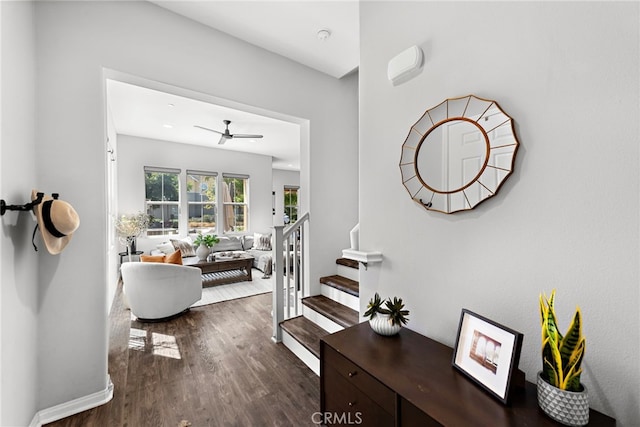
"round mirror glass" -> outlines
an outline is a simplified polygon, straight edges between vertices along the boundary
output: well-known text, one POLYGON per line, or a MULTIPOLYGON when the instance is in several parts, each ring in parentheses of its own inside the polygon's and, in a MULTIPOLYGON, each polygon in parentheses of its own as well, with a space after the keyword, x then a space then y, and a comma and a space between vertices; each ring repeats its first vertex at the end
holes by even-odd
POLYGON ((513 121, 494 101, 469 95, 465 97, 447 99, 427 111, 411 128, 402 147, 400 166, 402 182, 412 199, 428 210, 449 213, 472 209, 483 201, 495 195, 505 180, 513 171, 516 151, 519 144, 513 126, 513 121))
POLYGON ((416 161, 415 165, 418 177, 426 187, 441 193, 451 193, 459 191, 469 186, 475 181, 486 164, 488 149, 488 139, 481 128, 471 121, 460 119, 452 119, 444 122, 433 128, 421 141, 416 152, 416 161))

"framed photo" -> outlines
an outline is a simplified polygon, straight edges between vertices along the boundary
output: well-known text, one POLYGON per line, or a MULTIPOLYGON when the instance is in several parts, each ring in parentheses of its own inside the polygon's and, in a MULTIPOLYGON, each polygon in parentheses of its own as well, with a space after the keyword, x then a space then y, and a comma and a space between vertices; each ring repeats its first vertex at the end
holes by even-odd
POLYGON ((508 404, 510 388, 514 371, 517 370, 524 335, 466 309, 462 309, 454 350, 452 365, 504 404, 508 404))

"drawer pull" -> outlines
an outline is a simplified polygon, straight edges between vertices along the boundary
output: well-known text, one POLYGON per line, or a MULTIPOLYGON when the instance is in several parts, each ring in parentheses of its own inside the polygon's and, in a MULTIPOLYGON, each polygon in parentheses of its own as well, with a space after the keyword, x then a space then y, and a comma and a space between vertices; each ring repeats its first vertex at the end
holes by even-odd
POLYGON ((357 373, 357 371, 351 371, 347 373, 349 374, 348 375, 350 378, 356 375, 357 373))

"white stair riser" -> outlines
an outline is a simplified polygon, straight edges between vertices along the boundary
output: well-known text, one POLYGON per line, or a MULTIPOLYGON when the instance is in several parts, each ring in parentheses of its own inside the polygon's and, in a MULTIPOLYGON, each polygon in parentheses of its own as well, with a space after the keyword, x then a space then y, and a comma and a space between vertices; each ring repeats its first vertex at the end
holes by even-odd
POLYGON ((359 269, 356 269, 339 264, 337 264, 337 275, 339 275, 355 281, 359 281, 359 269))
POLYGON ((282 343, 301 360, 317 375, 320 376, 320 362, 318 358, 301 344, 286 331, 282 329, 282 343))
POLYGON ((332 320, 328 318, 322 314, 303 304, 303 316, 316 324, 328 332, 331 333, 337 332, 344 329, 343 327, 332 320))
POLYGON ((358 312, 360 311, 360 307, 359 298, 330 286, 323 284, 321 286, 321 294, 329 298, 354 310, 358 312))

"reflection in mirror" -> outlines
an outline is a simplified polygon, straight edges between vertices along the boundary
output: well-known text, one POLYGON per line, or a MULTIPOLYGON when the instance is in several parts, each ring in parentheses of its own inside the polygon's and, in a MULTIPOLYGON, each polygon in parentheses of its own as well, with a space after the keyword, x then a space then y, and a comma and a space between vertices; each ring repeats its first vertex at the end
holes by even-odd
POLYGON ((426 136, 417 150, 415 169, 423 184, 434 191, 442 193, 453 193, 467 187, 476 180, 486 161, 488 149, 488 141, 482 129, 471 121, 456 119, 446 121, 435 127, 426 136))
POLYGON ((414 200, 427 209, 447 213, 471 209, 484 200, 494 195, 512 171, 518 144, 511 118, 503 112, 496 102, 469 95, 465 97, 448 99, 428 110, 411 129, 403 145, 400 166, 404 186, 414 200))

